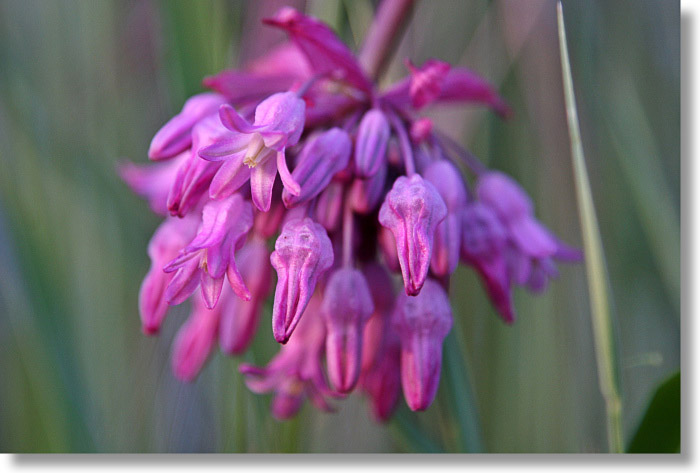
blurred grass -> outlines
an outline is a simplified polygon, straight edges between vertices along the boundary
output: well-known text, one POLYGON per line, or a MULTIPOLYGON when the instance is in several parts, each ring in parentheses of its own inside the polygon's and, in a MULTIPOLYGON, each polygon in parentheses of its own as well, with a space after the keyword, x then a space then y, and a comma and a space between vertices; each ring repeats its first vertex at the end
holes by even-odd
MULTIPOLYGON (((140 333, 137 311, 138 286, 148 267, 145 246, 159 220, 117 178, 113 166, 124 158, 142 162, 152 134, 199 88, 200 79, 282 37, 254 26, 258 17, 286 2, 103 0, 10 0, 0 3, 0 255, 0 449, 4 451, 455 451, 466 450, 464 416, 452 414, 463 399, 452 386, 462 373, 451 364, 443 374, 437 402, 427 413, 413 414, 404 407, 388 427, 371 423, 363 398, 353 394, 334 415, 319 414, 307 406, 296 421, 280 424, 268 415, 269 397, 254 396, 242 385, 236 361, 216 354, 195 384, 182 386, 170 374, 169 350, 172 337, 186 315, 184 307, 172 311, 159 338, 147 338, 140 333)), ((680 366, 680 347, 678 226, 680 202, 679 165, 679 11, 676 5, 648 0, 613 2, 565 1, 570 54, 592 187, 619 325, 626 437, 636 427, 654 387, 680 366)), ((558 58, 554 1, 446 0, 420 3, 388 75, 394 79, 406 73, 401 60, 409 55, 417 64, 432 56, 471 67, 496 83, 516 112, 506 124, 482 110, 453 108, 436 115, 436 123, 491 165, 514 175, 533 196, 539 218, 567 242, 580 245, 558 58)), ((559 278, 541 298, 515 292, 519 321, 508 328, 497 319, 472 271, 460 267, 453 282, 454 338, 468 368, 486 452, 605 452, 604 407, 598 391, 583 267, 565 265, 559 278)), ((311 2, 307 8, 333 21, 350 45, 360 42, 368 4, 311 2)), ((263 324, 246 361, 265 364, 276 350, 268 323, 263 324)))

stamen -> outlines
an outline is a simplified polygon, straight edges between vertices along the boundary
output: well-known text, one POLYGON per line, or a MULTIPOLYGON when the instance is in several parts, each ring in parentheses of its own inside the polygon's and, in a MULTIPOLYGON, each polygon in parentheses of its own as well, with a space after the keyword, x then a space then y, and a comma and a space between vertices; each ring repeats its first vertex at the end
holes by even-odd
POLYGON ((266 155, 260 156, 264 148, 265 150, 264 142, 261 135, 258 133, 254 133, 252 138, 248 145, 248 147, 243 163, 249 167, 252 168, 258 165, 263 159, 266 155))

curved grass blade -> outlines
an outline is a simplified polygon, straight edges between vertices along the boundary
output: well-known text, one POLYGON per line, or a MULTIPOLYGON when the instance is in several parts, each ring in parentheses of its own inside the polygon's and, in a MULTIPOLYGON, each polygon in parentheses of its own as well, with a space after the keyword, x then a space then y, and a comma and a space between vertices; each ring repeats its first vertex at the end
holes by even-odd
POLYGON ((607 283, 607 273, 601 239, 583 152, 566 39, 565 29, 561 2, 557 2, 557 13, 561 61, 567 117, 570 139, 580 223, 582 229, 592 322, 600 388, 605 402, 607 418, 609 451, 613 453, 623 453, 622 412, 616 354, 607 283))

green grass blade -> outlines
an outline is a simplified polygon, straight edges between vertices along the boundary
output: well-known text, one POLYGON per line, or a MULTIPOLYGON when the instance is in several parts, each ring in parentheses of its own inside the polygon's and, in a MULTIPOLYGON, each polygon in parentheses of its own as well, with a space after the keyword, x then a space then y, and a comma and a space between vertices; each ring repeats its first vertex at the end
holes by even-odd
POLYGON ((470 384, 466 365, 464 361, 464 356, 454 329, 448 336, 445 341, 444 353, 443 374, 450 398, 450 409, 459 428, 460 446, 461 450, 468 453, 479 453, 483 451, 483 444, 481 438, 481 434, 474 396, 470 384))
POLYGON ((562 71, 568 124, 580 221, 582 229, 591 312, 600 388, 605 401, 608 427, 608 442, 610 452, 619 453, 623 451, 622 413, 616 355, 607 284, 607 274, 602 244, 583 152, 566 39, 561 1, 557 3, 557 11, 562 71))

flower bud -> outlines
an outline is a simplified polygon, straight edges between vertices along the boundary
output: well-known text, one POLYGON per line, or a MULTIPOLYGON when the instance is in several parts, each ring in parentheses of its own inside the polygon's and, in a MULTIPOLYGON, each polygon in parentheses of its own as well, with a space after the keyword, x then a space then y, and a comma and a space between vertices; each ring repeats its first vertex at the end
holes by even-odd
POLYGON ((391 333, 375 363, 363 373, 362 386, 370 397, 372 414, 375 420, 379 422, 385 422, 391 417, 397 405, 401 389, 401 354, 400 343, 395 334, 391 333))
POLYGON ((390 136, 390 126, 388 121, 383 112, 377 109, 372 109, 364 115, 358 127, 354 158, 355 162, 355 172, 358 177, 365 178, 371 177, 375 175, 386 161, 386 156, 387 148, 390 136))
POLYGON ((324 228, 309 218, 288 221, 285 225, 275 244, 275 251, 270 255, 270 260, 278 275, 272 316, 273 334, 276 340, 281 343, 286 343, 297 325, 314 291, 318 278, 326 272, 333 264, 333 251, 331 242, 324 228))
POLYGON ((418 145, 425 141, 432 133, 432 121, 426 117, 422 117, 412 122, 410 130, 410 136, 414 144, 418 145))
POLYGON ((399 335, 401 342, 401 379, 405 398, 410 410, 419 411, 427 409, 433 401, 438 387, 442 360, 442 344, 452 325, 452 315, 447 294, 437 282, 427 279, 422 290, 415 298, 399 293, 393 319, 393 324, 399 335))
POLYGON ((361 214, 367 214, 373 211, 379 203, 383 195, 386 180, 387 170, 387 164, 383 163, 378 170, 373 176, 366 179, 355 179, 350 189, 349 198, 354 211, 361 214))
POLYGON ((431 268, 434 274, 438 276, 446 276, 452 274, 459 263, 462 211, 467 201, 467 191, 462 177, 453 164, 446 160, 438 160, 428 166, 424 174, 426 180, 434 184, 447 207, 447 216, 436 228, 431 268))
POLYGON ((206 307, 203 298, 195 296, 192 314, 179 330, 173 345, 172 366, 175 376, 182 381, 191 382, 196 378, 211 352, 216 340, 219 318, 219 310, 211 310, 206 307))
POLYGON ((437 226, 447 215, 447 209, 439 193, 431 183, 425 180, 419 174, 415 174, 410 177, 401 176, 395 182, 392 189, 387 195, 379 213, 379 220, 380 224, 391 230, 395 239, 398 257, 403 277, 406 294, 411 295, 418 295, 426 279, 432 255, 434 234, 437 226))
POLYGON ((221 311, 219 339, 222 350, 229 354, 242 354, 246 350, 253 338, 257 329, 263 305, 271 287, 271 268, 268 264, 269 258, 268 251, 264 241, 257 239, 252 239, 240 250, 236 256, 241 275, 251 293, 251 300, 245 301, 225 289, 220 301, 221 311))
POLYGON ((299 185, 301 189, 299 195, 294 195, 285 189, 281 195, 285 205, 289 208, 308 201, 315 197, 326 188, 334 175, 347 167, 349 160, 352 144, 349 135, 343 130, 339 128, 333 128, 316 137, 306 145, 301 152, 297 161, 297 165, 292 172, 292 177, 299 185))
POLYGON ((167 199, 167 206, 172 216, 183 216, 196 206, 207 192, 211 183, 221 166, 221 162, 209 162, 200 158, 196 150, 209 144, 216 140, 226 132, 216 115, 212 115, 200 121, 192 131, 192 150, 179 168, 167 199))
POLYGON ((343 201, 343 185, 339 182, 332 181, 320 195, 316 203, 314 214, 316 220, 329 232, 335 231, 338 227, 342 211, 343 201))
POLYGON ((347 268, 343 268, 334 272, 330 277, 325 289, 321 312, 326 323, 327 334, 326 339, 326 352, 329 377, 336 390, 342 393, 350 392, 356 384, 359 377, 362 352, 362 339, 364 326, 374 309, 371 294, 363 274, 358 270, 347 268))
POLYGON ((194 235, 197 227, 197 219, 190 217, 182 219, 168 218, 159 226, 148 245, 148 254, 151 260, 151 266, 141 286, 139 294, 139 308, 143 331, 147 334, 154 334, 158 332, 169 307, 165 295, 166 290, 174 275, 163 272, 163 267, 167 262, 176 257, 178 253, 194 235))

